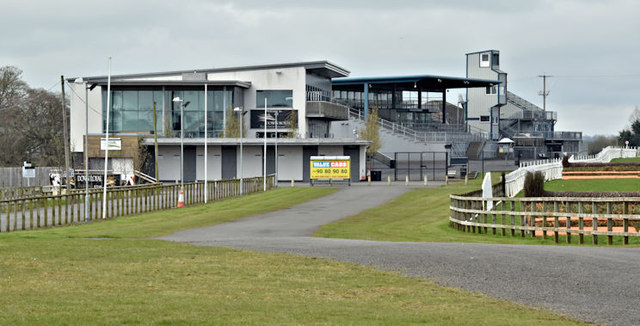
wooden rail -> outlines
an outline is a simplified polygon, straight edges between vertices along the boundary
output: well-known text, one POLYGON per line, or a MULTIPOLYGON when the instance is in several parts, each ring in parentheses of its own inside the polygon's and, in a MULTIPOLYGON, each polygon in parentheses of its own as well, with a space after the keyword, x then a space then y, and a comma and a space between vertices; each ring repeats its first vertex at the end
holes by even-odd
POLYGON ((545 238, 552 236, 557 244, 561 235, 566 236, 566 242, 571 244, 573 236, 577 237, 579 244, 583 244, 585 235, 592 236, 592 243, 597 245, 600 237, 606 238, 608 244, 613 244, 613 237, 622 237, 622 243, 626 245, 629 241, 629 237, 640 237, 640 197, 598 198, 551 197, 527 198, 519 198, 501 197, 487 198, 464 195, 450 195, 450 226, 465 232, 498 234, 525 237, 532 237, 541 236, 545 238), (494 202, 494 207, 490 210, 486 210, 488 202, 494 202))
MULTIPOLYGON (((102 218, 102 211, 103 193, 101 189, 92 189, 89 194, 89 200, 86 204, 84 191, 58 195, 40 195, 0 200, 0 232, 6 232, 22 230, 32 230, 47 227, 84 223, 102 218), (85 216, 85 205, 88 205, 88 215, 85 216)), ((106 197, 106 218, 111 218, 172 208, 177 206, 180 184, 158 184, 152 185, 121 187, 116 187, 108 189, 106 197)), ((207 191, 209 200, 213 201, 240 195, 240 181, 236 180, 208 181, 206 189, 203 182, 184 184, 184 197, 185 205, 204 204, 204 192, 207 191)), ((244 179, 243 188, 244 195, 263 191, 263 181, 262 177, 244 179)), ((271 190, 274 186, 274 175, 267 176, 267 188, 271 190)))

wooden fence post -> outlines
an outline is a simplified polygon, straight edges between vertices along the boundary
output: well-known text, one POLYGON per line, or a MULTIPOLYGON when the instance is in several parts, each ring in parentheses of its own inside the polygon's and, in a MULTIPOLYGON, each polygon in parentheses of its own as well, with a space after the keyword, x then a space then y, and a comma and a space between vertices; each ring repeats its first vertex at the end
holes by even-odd
POLYGON ((579 202, 578 203, 578 211, 580 215, 579 216, 579 244, 583 244, 584 242, 584 219, 583 215, 584 211, 584 206, 582 201, 581 201, 579 202))
POLYGON ((593 218, 592 219, 592 231, 593 229, 592 238, 592 243, 595 245, 599 244, 598 243, 598 235, 594 233, 598 231, 598 219, 596 215, 597 214, 598 214, 597 204, 594 200, 592 203, 592 214, 594 214, 593 218))
MULTIPOLYGON (((609 234, 612 232, 612 226, 613 222, 611 217, 609 215, 607 218, 607 229, 609 234)), ((612 212, 611 202, 607 202, 606 211, 607 209, 607 214, 611 214, 612 212)), ((613 236, 608 234, 607 239, 608 245, 612 245, 613 241, 613 236)))

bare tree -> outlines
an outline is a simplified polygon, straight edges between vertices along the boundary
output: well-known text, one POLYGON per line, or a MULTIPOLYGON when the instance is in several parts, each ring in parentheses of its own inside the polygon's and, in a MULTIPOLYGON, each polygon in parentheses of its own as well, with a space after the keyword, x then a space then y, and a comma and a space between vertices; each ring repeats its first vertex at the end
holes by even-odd
POLYGON ((22 71, 16 67, 10 66, 3 67, 0 67, 0 109, 8 109, 20 102, 25 95, 28 88, 27 84, 21 80, 22 71))
POLYGON ((240 127, 239 123, 243 123, 242 128, 242 137, 246 136, 247 129, 244 123, 244 119, 238 119, 238 113, 234 111, 232 107, 229 107, 227 110, 225 126, 224 127, 224 134, 229 138, 240 138, 240 127))
POLYGON ((31 161, 40 166, 62 166, 64 161, 63 130, 63 123, 61 113, 61 104, 57 94, 41 89, 30 89, 25 82, 21 80, 21 71, 14 67, 0 67, 0 140, 0 165, 9 166, 19 166, 24 161, 31 161))
POLYGON ((291 110, 286 120, 286 124, 289 128, 290 130, 287 135, 288 138, 297 138, 298 136, 298 117, 297 110, 291 110))
POLYGON ((367 156, 369 160, 375 155, 382 145, 379 132, 378 115, 378 109, 375 105, 374 107, 370 109, 365 122, 365 127, 360 132, 362 139, 366 140, 371 142, 371 144, 367 145, 366 150, 367 156))

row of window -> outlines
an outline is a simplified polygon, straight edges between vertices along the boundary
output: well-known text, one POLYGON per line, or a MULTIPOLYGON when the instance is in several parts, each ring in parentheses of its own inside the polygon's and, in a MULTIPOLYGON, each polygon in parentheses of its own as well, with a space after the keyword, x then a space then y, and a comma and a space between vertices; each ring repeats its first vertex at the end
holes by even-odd
MULTIPOLYGON (((154 132, 153 117, 154 105, 156 110, 156 125, 157 133, 173 136, 181 129, 181 118, 184 117, 183 129, 188 135, 198 137, 204 136, 204 120, 205 94, 204 90, 188 89, 167 88, 163 89, 116 89, 111 91, 109 130, 114 133, 125 132, 154 132), (182 101, 172 101, 178 96, 182 101)), ((225 116, 234 106, 233 89, 207 90, 207 126, 208 134, 215 137, 223 133, 225 116)), ((263 107, 266 99, 267 107, 281 107, 292 108, 292 90, 258 90, 256 94, 256 107, 263 107)), ((103 90, 103 130, 106 129, 107 90, 103 90)))

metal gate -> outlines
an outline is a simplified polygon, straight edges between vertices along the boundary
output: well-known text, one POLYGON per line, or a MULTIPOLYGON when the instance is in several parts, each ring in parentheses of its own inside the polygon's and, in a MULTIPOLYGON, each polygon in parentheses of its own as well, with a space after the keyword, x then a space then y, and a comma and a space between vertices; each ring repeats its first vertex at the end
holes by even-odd
POLYGON ((409 181, 423 181, 426 175, 427 180, 444 181, 448 171, 447 172, 448 152, 395 152, 395 181, 404 181, 408 175, 409 181))

